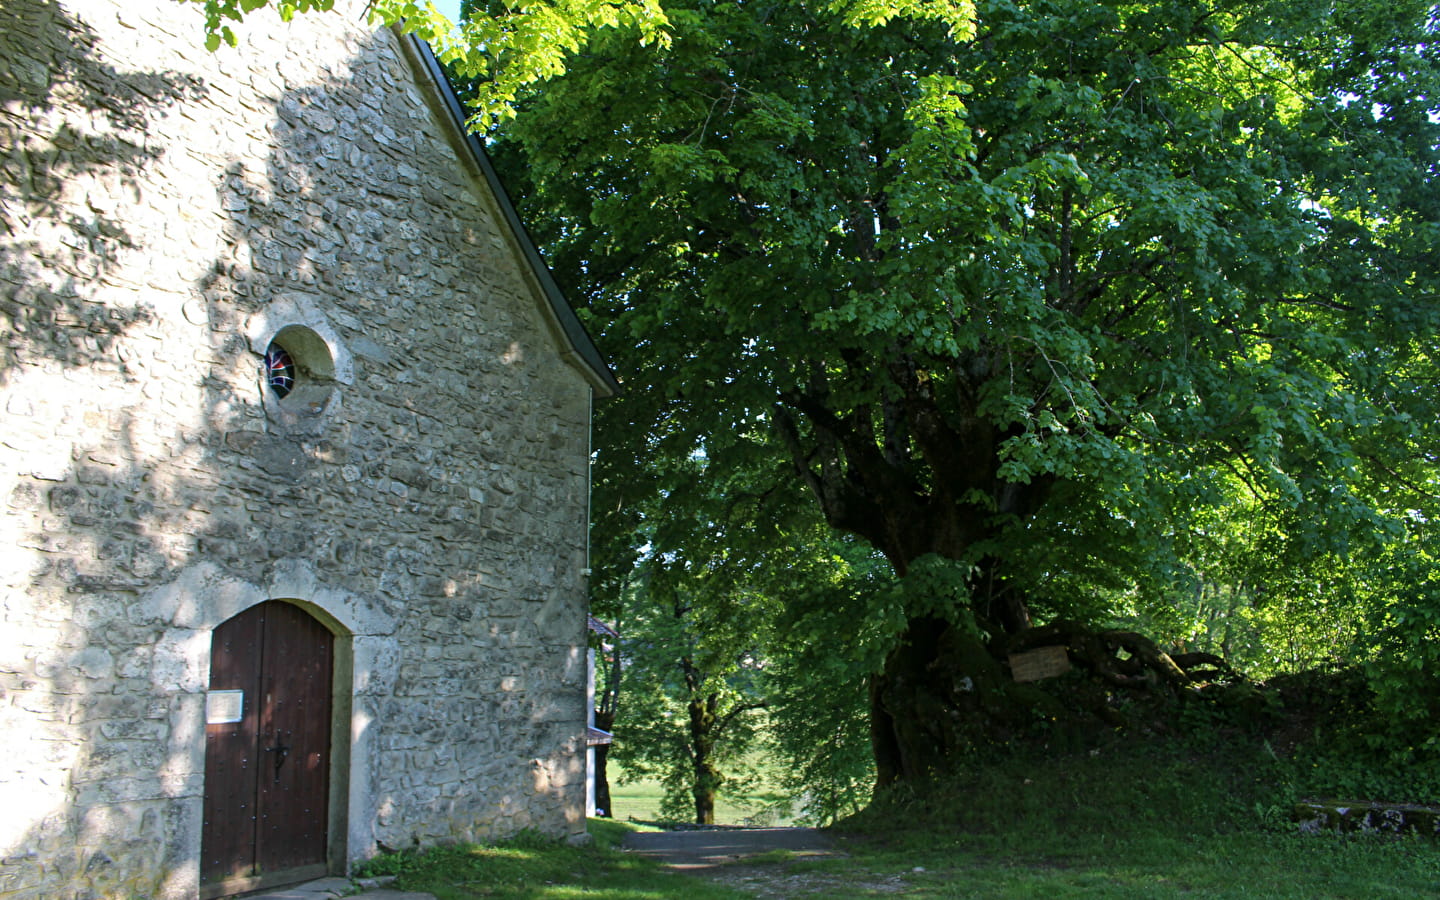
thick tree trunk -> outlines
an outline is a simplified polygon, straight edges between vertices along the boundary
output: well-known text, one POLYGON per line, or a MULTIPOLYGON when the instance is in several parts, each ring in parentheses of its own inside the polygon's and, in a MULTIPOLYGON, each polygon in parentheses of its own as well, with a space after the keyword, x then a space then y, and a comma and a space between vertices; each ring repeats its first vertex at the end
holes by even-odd
POLYGON ((884 788, 901 781, 903 773, 902 752, 895 734, 895 722, 883 699, 885 681, 883 673, 876 673, 870 677, 869 690, 870 734, 872 753, 876 767, 876 788, 884 788))
MULTIPOLYGON (((871 683, 871 736, 880 787, 921 776, 942 766, 947 758, 974 740, 976 728, 990 728, 988 721, 1005 707, 1036 702, 1032 696, 1018 701, 999 661, 977 634, 944 619, 928 616, 911 618, 899 642, 871 683)), ((988 557, 977 566, 969 585, 970 611, 991 639, 1019 633, 1031 626, 1030 608, 1024 597, 998 574, 999 563, 988 557)), ((912 561, 892 558, 898 575, 904 576, 912 561)), ((952 546, 951 559, 959 556, 952 546)))
POLYGON ((902 640, 871 680, 871 733, 880 788, 940 771, 964 755, 1025 738, 1084 740, 1147 716, 1152 727, 1163 727, 1177 700, 1194 694, 1200 684, 1213 688, 1244 683, 1221 658, 1205 653, 1168 654, 1145 636, 1121 630, 1095 630, 1073 622, 1058 621, 1047 626, 981 638, 971 630, 934 618, 911 619, 902 640), (1043 648, 1063 648, 1063 661, 1081 676, 1017 683, 1009 655, 1043 648), (1129 691, 1131 700, 1120 709, 1113 704, 1116 691, 1129 691))
POLYGON ((870 692, 872 748, 877 766, 878 782, 881 787, 917 776, 935 767, 948 751, 936 726, 947 714, 943 707, 943 691, 931 685, 928 670, 938 660, 940 635, 949 627, 943 620, 923 618, 911 620, 899 644, 890 654, 881 673, 872 677, 870 692))
POLYGON ((879 788, 940 772, 966 754, 1007 742, 1026 733, 1040 719, 1053 720, 1067 715, 1064 703, 1035 685, 1015 683, 1003 659, 974 632, 938 618, 912 618, 900 643, 889 656, 881 672, 871 677, 871 721, 879 788))

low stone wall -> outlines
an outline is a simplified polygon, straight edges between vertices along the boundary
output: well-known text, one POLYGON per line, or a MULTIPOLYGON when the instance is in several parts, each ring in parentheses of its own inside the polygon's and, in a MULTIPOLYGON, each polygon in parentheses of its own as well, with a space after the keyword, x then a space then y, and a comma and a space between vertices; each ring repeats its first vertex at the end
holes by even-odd
POLYGON ((1394 804, 1366 801, 1359 802, 1310 800, 1297 803, 1292 815, 1302 832, 1313 833, 1324 831, 1353 832, 1375 832, 1401 834, 1420 834, 1435 837, 1440 836, 1440 807, 1414 804, 1394 804))

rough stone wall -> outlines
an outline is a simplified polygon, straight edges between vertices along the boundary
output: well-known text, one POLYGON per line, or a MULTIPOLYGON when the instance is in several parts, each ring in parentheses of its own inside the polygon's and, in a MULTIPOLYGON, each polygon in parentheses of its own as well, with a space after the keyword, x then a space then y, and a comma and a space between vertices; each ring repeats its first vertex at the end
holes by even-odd
POLYGON ((584 560, 589 383, 566 362, 482 180, 456 154, 393 33, 367 30, 356 7, 280 25, 268 12, 242 28, 241 48, 204 51, 198 6, 165 0, 5 0, 0 6, 0 714, 0 898, 191 897, 197 888, 210 629, 248 606, 269 598, 298 600, 340 631, 353 683, 337 844, 341 865, 385 846, 495 836, 529 826, 561 835, 583 829, 584 560), (314 407, 279 404, 258 376, 265 345, 280 327, 302 323, 327 342, 335 364, 314 407))

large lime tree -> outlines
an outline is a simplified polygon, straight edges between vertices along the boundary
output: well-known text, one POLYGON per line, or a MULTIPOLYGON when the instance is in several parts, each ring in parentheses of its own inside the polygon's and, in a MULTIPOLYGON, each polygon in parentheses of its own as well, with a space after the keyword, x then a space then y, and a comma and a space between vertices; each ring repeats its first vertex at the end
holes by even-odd
MULTIPOLYGON (((776 483, 798 479, 833 527, 867 538, 912 585, 905 623, 870 687, 872 741, 882 783, 919 774, 971 742, 974 725, 1053 713, 1041 690, 1008 682, 1001 661, 1041 625, 1059 640, 1074 622, 1104 623, 1118 594, 1162 599, 1184 576, 1200 510, 1263 508, 1274 529, 1274 558, 1364 554, 1389 542, 1431 502, 1440 191, 1436 190, 1436 23, 1430 2, 1315 2, 1311 0, 1002 0, 928 17, 892 10, 795 2, 730 3, 669 3, 670 44, 644 50, 623 29, 596 40, 496 135, 495 149, 536 232, 629 387, 610 435, 660 468, 702 457, 719 472, 732 454, 776 483), (785 463, 766 471, 752 464, 757 453, 785 463)), ((1185 670, 1136 641, 1126 647, 1164 680, 1184 681, 1185 670)), ((1121 684, 1126 671, 1097 659, 1099 674, 1121 684)))
MULTIPOLYGON (((1426 502, 1433 403, 1437 228, 1434 19, 1429 3, 1078 2, 981 3, 973 30, 958 16, 858 21, 853 10, 802 4, 670 4, 671 44, 644 50, 625 32, 598 38, 567 74, 527 101, 497 148, 541 238, 630 386, 620 439, 645 440, 654 465, 704 458, 719 472, 733 453, 752 472, 756 453, 782 459, 834 527, 865 537, 913 584, 906 622, 871 687, 872 740, 882 783, 920 773, 970 742, 978 719, 992 731, 1026 714, 1053 714, 1042 691, 1009 683, 999 662, 1040 625, 1104 620, 1115 591, 1091 588, 1108 578, 1163 598, 1196 538, 1194 514, 1240 499, 1273 517, 1277 557, 1359 552, 1384 544, 1426 502)), ((1164 679, 1186 676, 1163 658, 1153 665, 1164 679)), ((1117 684, 1133 675, 1095 662, 1117 684)))

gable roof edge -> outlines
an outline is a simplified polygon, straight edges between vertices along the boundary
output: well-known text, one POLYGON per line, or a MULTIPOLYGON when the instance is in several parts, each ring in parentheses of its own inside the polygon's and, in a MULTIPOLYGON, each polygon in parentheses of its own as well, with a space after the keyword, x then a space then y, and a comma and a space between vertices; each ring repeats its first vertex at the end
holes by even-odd
POLYGON ((455 131, 484 178, 514 239, 547 303, 552 323, 567 346, 561 347, 561 356, 583 373, 599 397, 608 397, 621 391, 618 381, 556 282, 519 216, 488 156, 479 137, 468 131, 463 106, 443 67, 427 43, 397 30, 397 37, 415 67, 424 74, 455 131))

